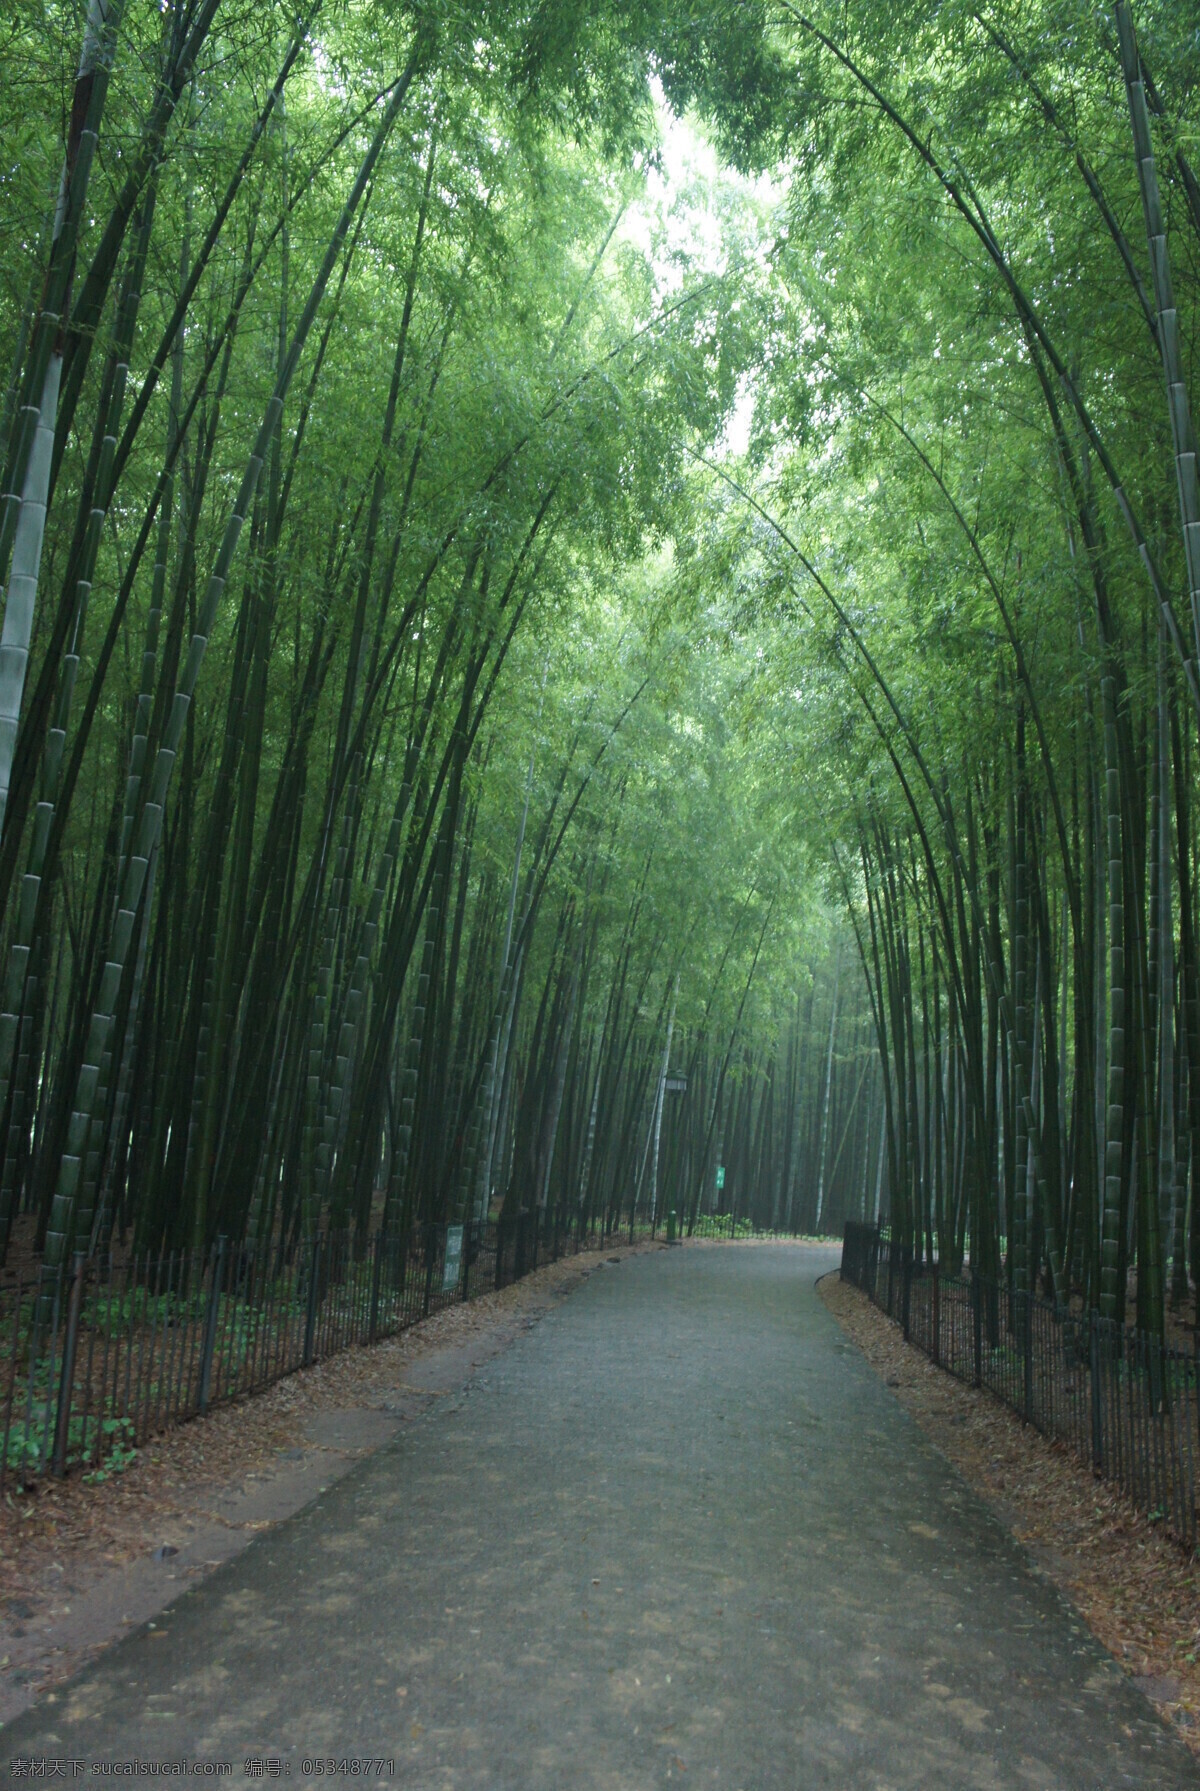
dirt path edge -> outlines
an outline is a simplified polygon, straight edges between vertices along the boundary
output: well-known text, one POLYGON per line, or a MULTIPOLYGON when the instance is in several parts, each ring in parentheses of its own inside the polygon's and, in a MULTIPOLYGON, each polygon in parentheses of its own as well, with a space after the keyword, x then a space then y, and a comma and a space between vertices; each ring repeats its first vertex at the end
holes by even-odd
POLYGON ((971 1388, 935 1366, 918 1348, 905 1342, 900 1328, 834 1270, 816 1284, 827 1309, 922 1431, 996 1513, 1025 1548, 1035 1568, 1072 1602, 1087 1626, 1195 1755, 1200 1753, 1200 1563, 1184 1556, 1176 1543, 1082 1465, 1063 1446, 1045 1438, 987 1392, 971 1388))
POLYGON ((610 1245, 548 1265, 500 1292, 452 1307, 373 1347, 348 1350, 265 1390, 149 1440, 125 1472, 94 1485, 77 1478, 39 1483, 23 1495, 7 1494, 0 1505, 0 1722, 4 1725, 69 1677, 103 1648, 141 1624, 149 1624, 187 1588, 242 1551, 255 1537, 298 1511, 411 1422, 463 1388, 478 1369, 514 1342, 589 1276, 659 1244, 610 1245))

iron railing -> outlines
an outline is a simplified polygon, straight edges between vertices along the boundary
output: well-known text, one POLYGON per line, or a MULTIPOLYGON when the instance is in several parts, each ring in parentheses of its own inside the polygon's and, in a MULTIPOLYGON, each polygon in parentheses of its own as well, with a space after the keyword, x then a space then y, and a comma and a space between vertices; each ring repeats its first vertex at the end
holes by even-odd
POLYGON ((1035 1295, 971 1273, 953 1274, 917 1259, 879 1227, 847 1222, 840 1273, 903 1327, 904 1336, 948 1372, 976 1387, 986 1387, 1040 1432, 1063 1443, 1154 1520, 1164 1522, 1185 1549, 1194 1551, 1198 1542, 1196 1452, 1200 1439, 1200 1357, 1098 1316, 1058 1307, 1035 1295))
POLYGON ((351 1347, 381 1340, 448 1306, 509 1285, 544 1262, 604 1245, 607 1233, 564 1228, 526 1212, 509 1219, 463 1226, 421 1225, 404 1236, 323 1234, 303 1242, 235 1245, 221 1237, 209 1251, 175 1251, 115 1260, 78 1255, 50 1294, 36 1275, 0 1283, 0 1490, 75 1470, 102 1476, 123 1465, 146 1437, 351 1347))

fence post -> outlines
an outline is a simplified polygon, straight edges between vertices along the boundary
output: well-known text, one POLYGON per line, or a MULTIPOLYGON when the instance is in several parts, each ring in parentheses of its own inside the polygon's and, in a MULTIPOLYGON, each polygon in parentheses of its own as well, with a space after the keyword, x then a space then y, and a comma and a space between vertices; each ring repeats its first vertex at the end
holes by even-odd
POLYGON ((971 1289, 973 1336, 973 1385, 977 1388, 982 1387, 982 1291, 978 1272, 973 1270, 971 1276, 971 1289))
POLYGON ((206 1315, 197 1406, 199 1414, 203 1415, 207 1410, 209 1403, 221 1289, 223 1284, 226 1237, 222 1234, 217 1239, 212 1259, 213 1265, 208 1307, 206 1315))
POLYGON ((910 1310, 913 1273, 913 1256, 910 1248, 903 1251, 902 1276, 902 1325, 903 1335, 906 1342, 910 1341, 910 1310))
POLYGON ((302 1365, 307 1368, 313 1364, 315 1348, 315 1336, 318 1300, 321 1247, 321 1237, 318 1233, 313 1239, 307 1305, 305 1335, 302 1365))
POLYGON ((72 1401, 74 1373, 80 1312, 85 1275, 85 1257, 82 1251, 74 1253, 72 1283, 68 1303, 66 1327, 60 1378, 52 1472, 55 1477, 61 1478, 65 1474, 69 1435, 70 1406, 72 1401))
POLYGON ((374 1255, 368 1335, 369 1344, 374 1344, 377 1339, 378 1315, 384 1247, 384 1235, 382 1231, 376 1231, 374 1242, 374 1255))
POLYGON ((426 1272, 423 1305, 423 1316, 428 1317, 430 1312, 435 1258, 435 1238, 436 1228, 431 1221, 427 1227, 426 1240, 426 1272))
POLYGON ((400 1316, 400 1329, 408 1322, 405 1316, 405 1301, 410 1232, 387 1234, 387 1271, 389 1279, 389 1288, 395 1303, 395 1308, 400 1316))
POLYGON ((1024 1302, 1023 1325, 1023 1338, 1024 1418, 1025 1422, 1032 1422, 1033 1414, 1033 1365, 1032 1354, 1033 1332, 1033 1293, 1028 1289, 1023 1291, 1021 1296, 1024 1302))
POLYGON ((1089 1346, 1090 1360, 1092 1450, 1092 1463, 1095 1474, 1102 1474, 1104 1463, 1103 1418, 1103 1404, 1101 1379, 1100 1318, 1094 1311, 1091 1315, 1089 1346))
POLYGON ((935 1366, 940 1366, 940 1289, 938 1264, 932 1266, 932 1359, 935 1366))

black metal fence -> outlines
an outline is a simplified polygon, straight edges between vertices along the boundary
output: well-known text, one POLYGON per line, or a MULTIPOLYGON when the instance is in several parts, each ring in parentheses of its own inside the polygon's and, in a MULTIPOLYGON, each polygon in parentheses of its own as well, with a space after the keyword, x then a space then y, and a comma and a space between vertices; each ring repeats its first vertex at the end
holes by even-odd
POLYGON ((943 1369, 975 1387, 986 1387, 1041 1432, 1061 1441, 1156 1521, 1162 1521, 1190 1553, 1197 1545, 1196 1460, 1200 1434, 1199 1355, 1162 1346, 1144 1335, 1098 1316, 1058 1308, 1039 1297, 972 1274, 948 1274, 892 1242, 885 1229, 847 1222, 840 1273, 903 1327, 904 1335, 943 1369))
POLYGON ((296 1245, 232 1245, 222 1238, 209 1252, 181 1251, 125 1260, 77 1257, 59 1287, 48 1296, 35 1276, 0 1285, 0 1490, 77 1469, 101 1479, 126 1464, 139 1443, 158 1430, 250 1393, 354 1345, 374 1343, 443 1308, 508 1285, 545 1262, 605 1244, 599 1231, 581 1234, 523 1213, 514 1219, 459 1227, 421 1225, 406 1236, 324 1234, 296 1245))

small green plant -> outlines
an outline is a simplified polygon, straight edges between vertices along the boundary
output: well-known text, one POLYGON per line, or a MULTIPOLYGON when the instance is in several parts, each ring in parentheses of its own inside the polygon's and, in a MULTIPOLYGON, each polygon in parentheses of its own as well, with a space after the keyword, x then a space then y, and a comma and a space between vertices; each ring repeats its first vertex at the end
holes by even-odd
POLYGON ((101 1484, 112 1475, 124 1472, 136 1458, 138 1451, 133 1441, 134 1429, 132 1420, 127 1416, 103 1418, 100 1425, 101 1435, 110 1440, 109 1446, 96 1466, 83 1475, 84 1482, 90 1485, 101 1484))
POLYGON ((731 1215, 707 1214, 697 1216, 692 1235, 696 1237, 737 1238, 744 1238, 752 1235, 754 1231, 753 1223, 747 1218, 739 1218, 731 1224, 731 1215))
MULTIPOLYGON (((30 1416, 14 1417, 6 1439, 5 1466, 8 1471, 25 1469, 36 1473, 50 1457, 54 1447, 56 1419, 52 1411, 49 1427, 45 1421, 45 1406, 30 1416)), ((138 1453, 133 1443, 134 1425, 129 1416, 106 1416, 99 1420, 101 1454, 95 1468, 83 1477, 89 1483, 97 1483, 128 1467, 138 1453)), ((97 1438, 96 1419, 73 1414, 68 1423, 66 1455, 67 1465, 77 1464, 97 1438)))
POLYGON ((36 1417, 32 1419, 24 1418, 14 1418, 9 1428, 6 1440, 5 1457, 5 1469, 36 1468, 41 1458, 46 1435, 45 1425, 36 1417))
POLYGON ((83 1318, 84 1324, 110 1336, 126 1332, 136 1327, 179 1323, 188 1316, 196 1317, 204 1310, 204 1298, 198 1293, 186 1299, 173 1292, 155 1295, 145 1286, 135 1286, 118 1292, 114 1290, 98 1291, 90 1295, 84 1305, 83 1318))

